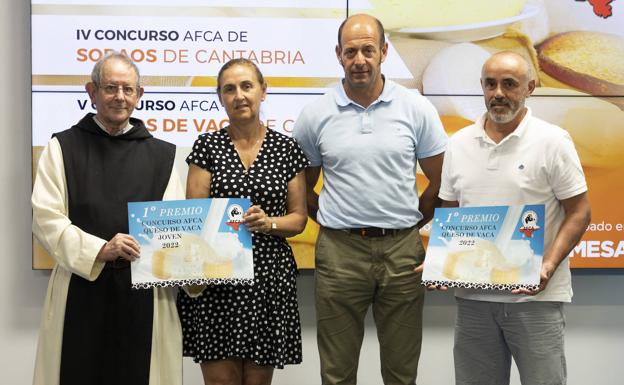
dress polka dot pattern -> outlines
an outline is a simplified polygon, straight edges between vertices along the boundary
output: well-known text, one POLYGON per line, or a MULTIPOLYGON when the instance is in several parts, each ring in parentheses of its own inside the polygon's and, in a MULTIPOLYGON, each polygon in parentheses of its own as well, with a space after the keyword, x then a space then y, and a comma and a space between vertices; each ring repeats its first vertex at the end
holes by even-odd
MULTIPOLYGON (((178 306, 183 332, 183 355, 193 357, 195 362, 202 362, 237 357, 248 359, 259 365, 267 365, 282 369, 286 364, 297 364, 302 361, 300 321, 297 302, 296 281, 297 270, 291 248, 283 237, 253 233, 254 285, 210 285, 198 298, 190 298, 182 289, 178 296, 178 306)), ((269 129, 260 148, 256 159, 246 172, 226 129, 217 132, 200 135, 186 161, 211 171, 211 197, 249 197, 254 205, 258 205, 270 216, 283 216, 286 212, 287 184, 293 177, 307 166, 308 162, 300 148, 293 139, 269 129)))

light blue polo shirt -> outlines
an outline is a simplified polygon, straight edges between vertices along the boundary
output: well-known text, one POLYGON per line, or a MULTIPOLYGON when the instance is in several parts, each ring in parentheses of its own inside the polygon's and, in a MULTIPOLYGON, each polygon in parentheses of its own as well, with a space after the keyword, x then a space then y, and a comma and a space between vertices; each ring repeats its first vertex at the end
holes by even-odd
POLYGON ((437 155, 445 151, 447 137, 436 110, 428 100, 418 93, 386 79, 383 91, 379 98, 366 109, 347 98, 342 83, 303 109, 295 124, 293 135, 310 161, 310 166, 322 166, 324 178, 319 200, 318 222, 323 226, 338 229, 373 226, 398 229, 411 227, 423 218, 418 209, 418 196, 415 177, 417 160, 437 155))

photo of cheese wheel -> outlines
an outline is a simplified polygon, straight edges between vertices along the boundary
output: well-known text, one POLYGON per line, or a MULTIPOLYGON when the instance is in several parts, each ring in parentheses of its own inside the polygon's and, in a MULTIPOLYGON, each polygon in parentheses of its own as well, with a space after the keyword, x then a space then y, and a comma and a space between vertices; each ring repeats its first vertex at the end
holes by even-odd
POLYGON ((449 46, 441 50, 432 58, 423 74, 423 92, 434 105, 440 114, 463 117, 475 121, 485 110, 480 81, 480 74, 483 65, 491 55, 487 50, 473 43, 461 43, 449 46))
MULTIPOLYGON (((442 275, 451 280, 458 280, 474 282, 491 283, 504 283, 506 284, 517 283, 520 277, 520 268, 509 264, 494 243, 487 240, 476 238, 471 238, 475 245, 469 247, 458 247, 455 245, 449 245, 450 250, 445 258, 442 270, 442 275)), ((455 238, 454 243, 458 244, 461 238, 455 238)))
POLYGON ((152 273, 155 277, 165 280, 169 279, 192 278, 230 278, 233 273, 233 260, 237 257, 242 247, 235 234, 223 233, 218 233, 212 246, 199 236, 185 233, 178 242, 180 247, 174 248, 160 249, 155 251, 152 258, 152 273))
POLYGON ((156 277, 164 280, 171 279, 178 279, 182 277, 204 278, 203 268, 205 262, 208 258, 213 259, 218 258, 216 251, 201 238, 192 234, 183 234, 179 241, 179 247, 173 248, 167 248, 156 250, 152 257, 152 274, 156 277))
POLYGON ((569 31, 552 36, 537 46, 539 66, 542 71, 549 76, 572 87, 593 95, 606 96, 624 96, 624 38, 618 35, 591 31, 569 31))

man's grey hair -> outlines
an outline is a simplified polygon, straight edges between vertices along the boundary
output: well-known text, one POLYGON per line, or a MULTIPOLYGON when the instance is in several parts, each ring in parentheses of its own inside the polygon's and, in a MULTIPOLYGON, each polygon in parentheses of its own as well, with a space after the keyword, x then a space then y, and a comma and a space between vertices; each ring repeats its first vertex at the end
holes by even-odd
POLYGON ((137 78, 137 86, 140 86, 140 73, 138 68, 136 65, 127 55, 117 51, 109 52, 95 64, 91 74, 91 80, 94 84, 99 85, 102 77, 102 71, 104 64, 110 60, 117 60, 125 64, 129 67, 133 69, 136 74, 137 78))

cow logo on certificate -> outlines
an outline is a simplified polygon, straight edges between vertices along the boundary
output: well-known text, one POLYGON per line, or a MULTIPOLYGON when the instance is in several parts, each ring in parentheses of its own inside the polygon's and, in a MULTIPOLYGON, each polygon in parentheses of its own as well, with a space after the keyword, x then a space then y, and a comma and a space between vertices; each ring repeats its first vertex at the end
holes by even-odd
POLYGON ((158 286, 174 286, 192 284, 216 284, 220 283, 249 284, 253 282, 253 260, 251 235, 243 224, 243 214, 251 206, 248 199, 215 198, 172 201, 128 203, 128 210, 130 234, 141 244, 141 257, 132 264, 132 288, 146 288, 158 286))
POLYGON ((227 210, 228 216, 228 221, 225 223, 238 231, 239 226, 243 223, 243 216, 244 212, 241 206, 237 204, 232 204, 234 205, 229 206, 227 210))
POLYGON ((529 238, 531 238, 534 231, 538 231, 540 227, 537 225, 538 217, 536 212, 532 210, 527 210, 522 216, 522 220, 523 226, 519 230, 529 238))
POLYGON ((503 290, 511 290, 520 288, 535 289, 539 286, 539 277, 543 252, 544 205, 521 205, 519 206, 503 206, 446 208, 436 209, 432 225, 422 279, 424 285, 440 285, 456 287, 503 290))

